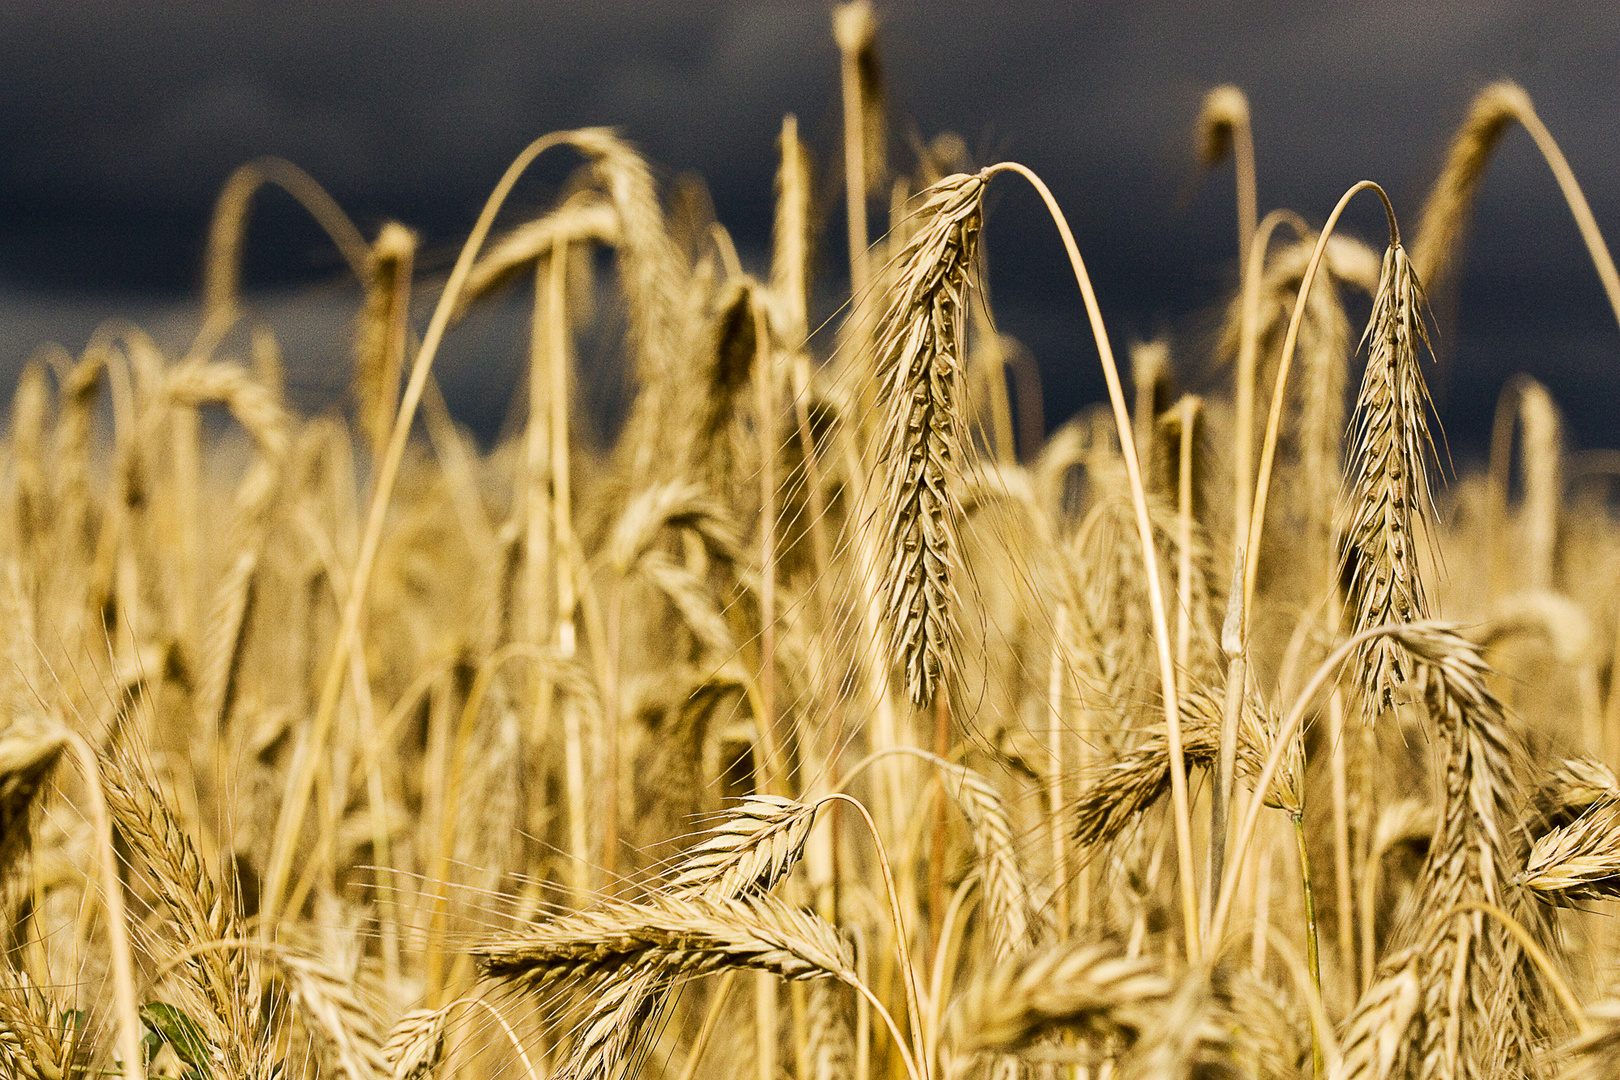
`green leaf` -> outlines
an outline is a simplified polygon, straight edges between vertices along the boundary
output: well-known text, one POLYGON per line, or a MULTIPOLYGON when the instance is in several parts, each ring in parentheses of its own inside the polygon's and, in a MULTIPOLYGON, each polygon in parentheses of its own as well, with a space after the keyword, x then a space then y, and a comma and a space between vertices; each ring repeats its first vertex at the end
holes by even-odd
POLYGON ((163 1002, 150 1002, 140 1007, 140 1014, 147 1027, 160 1037, 159 1047, 164 1041, 171 1045, 182 1062, 189 1067, 187 1074, 188 1080, 195 1074, 197 1080, 207 1080, 211 1075, 213 1048, 200 1026, 184 1012, 163 1002))

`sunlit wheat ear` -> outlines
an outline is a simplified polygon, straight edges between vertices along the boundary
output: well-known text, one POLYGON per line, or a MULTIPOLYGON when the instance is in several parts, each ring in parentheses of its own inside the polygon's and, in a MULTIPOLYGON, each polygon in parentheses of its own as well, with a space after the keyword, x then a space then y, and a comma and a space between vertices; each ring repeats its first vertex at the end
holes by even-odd
MULTIPOLYGON (((1427 426, 1430 401, 1419 365, 1421 353, 1429 351, 1422 292, 1404 249, 1397 242, 1386 251, 1371 317, 1363 340, 1369 354, 1351 425, 1350 479, 1341 512, 1340 557, 1349 574, 1348 608, 1355 632, 1388 623, 1412 622, 1428 617, 1428 602, 1422 578, 1422 563, 1431 556, 1433 506, 1427 468, 1435 448, 1427 426)), ((1398 644, 1387 637, 1377 637, 1362 647, 1357 658, 1361 685, 1374 715, 1392 706, 1394 691, 1412 672, 1398 644)))
POLYGON ((1609 799, 1620 799, 1620 786, 1609 766, 1589 756, 1560 761, 1550 770, 1529 798, 1530 819, 1528 825, 1531 837, 1539 838, 1550 831, 1569 825, 1594 806, 1609 799))
POLYGON ((688 850, 659 887, 665 891, 682 894, 710 890, 724 897, 735 898, 771 889, 799 861, 815 819, 817 806, 774 796, 752 795, 730 810, 699 844, 688 850))
POLYGON ((812 266, 812 170, 808 150, 800 139, 797 118, 790 114, 784 120, 779 143, 780 161, 776 182, 776 206, 772 234, 773 246, 769 285, 784 339, 790 348, 802 347, 808 330, 807 300, 812 266))
POLYGON ((476 946, 471 952, 485 976, 535 989, 559 980, 621 975, 648 968, 670 978, 685 978, 733 968, 767 971, 789 980, 830 976, 853 979, 853 956, 833 926, 814 916, 795 910, 766 893, 737 901, 698 894, 660 897, 644 905, 613 903, 538 925, 508 939, 476 946))
POLYGON ((1590 808, 1571 823, 1546 833, 1537 840, 1522 871, 1517 878, 1518 883, 1554 903, 1604 899, 1620 895, 1620 800, 1611 795, 1590 808))
POLYGON ((959 1047, 964 1051, 1016 1052, 1054 1031, 1072 1031, 1091 1039, 1118 1038, 1129 1044, 1145 1029, 1173 991, 1173 984, 1152 960, 1126 957, 1117 946, 1093 941, 1045 948, 997 965, 982 974, 965 993, 954 1019, 959 1047))
POLYGON ((1485 169, 1494 150, 1506 130, 1522 112, 1532 109, 1528 95, 1516 84, 1501 81, 1486 88, 1474 98, 1468 116, 1453 137, 1441 172, 1422 209, 1416 230, 1412 256, 1421 279, 1432 284, 1439 282, 1449 271, 1471 207, 1485 169))
POLYGON ((961 393, 963 309, 980 226, 984 181, 980 176, 955 175, 930 188, 917 216, 924 222, 901 255, 898 281, 879 328, 877 355, 886 408, 882 438, 884 495, 879 514, 886 537, 885 609, 894 653, 899 656, 909 696, 918 705, 926 704, 953 669, 956 649, 954 621, 955 577, 960 568, 958 484, 967 444, 961 393))
POLYGON ((384 224, 367 256, 363 303, 356 326, 354 387, 361 426, 372 446, 374 455, 379 456, 391 429, 399 391, 406 344, 409 300, 417 238, 410 230, 395 222, 384 224))
POLYGON ((58 1000, 20 971, 0 966, 0 1068, 0 1074, 20 1080, 86 1080, 89 1056, 84 1027, 69 1003, 58 1000))
POLYGON ((869 0, 856 0, 836 6, 833 13, 834 36, 841 52, 853 67, 858 81, 864 177, 867 195, 883 194, 887 184, 885 88, 877 40, 877 20, 869 0))

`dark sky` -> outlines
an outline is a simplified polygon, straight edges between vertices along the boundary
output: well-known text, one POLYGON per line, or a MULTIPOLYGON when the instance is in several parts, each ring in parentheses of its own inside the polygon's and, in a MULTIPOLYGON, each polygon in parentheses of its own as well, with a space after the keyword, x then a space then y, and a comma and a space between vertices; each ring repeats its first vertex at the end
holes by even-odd
MULTIPOLYGON (((832 182, 838 133, 837 56, 823 3, 402 1, 391 3, 9 1, 0 12, 0 377, 9 382, 34 345, 52 337, 77 350, 98 321, 116 315, 174 330, 196 292, 204 230, 213 195, 233 167, 261 153, 287 156, 323 182, 369 234, 390 217, 422 230, 443 267, 509 159, 534 136, 559 128, 611 123, 640 145, 665 176, 698 171, 748 259, 767 244, 775 141, 783 113, 794 111, 820 159, 830 201, 823 270, 844 266, 842 214, 832 182)), ((1193 372, 1235 268, 1229 169, 1200 182, 1190 154, 1192 124, 1204 90, 1228 80, 1249 92, 1256 131, 1261 210, 1284 204, 1319 222, 1348 185, 1365 177, 1384 183, 1409 228, 1447 140, 1473 93, 1497 77, 1520 80, 1567 155, 1611 241, 1620 238, 1620 182, 1613 156, 1620 125, 1620 4, 1609 2, 1416 4, 1404 0, 1327 4, 1164 2, 1029 5, 879 2, 897 163, 912 134, 960 133, 979 162, 1012 157, 1041 172, 1068 210, 1118 346, 1162 331, 1175 334, 1178 362, 1193 372)), ((1565 410, 1578 446, 1620 446, 1620 334, 1555 185, 1523 131, 1509 133, 1478 201, 1453 320, 1442 325, 1441 412, 1454 445, 1477 445, 1502 380, 1521 369, 1546 381, 1565 410)), ((994 200, 987 232, 998 318, 1033 348, 1047 378, 1047 410, 1057 418, 1102 394, 1095 358, 1058 243, 1034 200, 1011 183, 994 200)), ((289 204, 267 197, 253 233, 247 280, 273 318, 308 401, 337 385, 348 304, 336 258, 289 204)), ((515 379, 515 338, 494 323, 473 330, 446 358, 446 385, 465 418, 488 431, 515 379)), ((517 210, 538 210, 559 174, 543 172, 517 195, 517 210)), ((1376 241, 1382 218, 1371 199, 1350 214, 1351 229, 1376 241)))

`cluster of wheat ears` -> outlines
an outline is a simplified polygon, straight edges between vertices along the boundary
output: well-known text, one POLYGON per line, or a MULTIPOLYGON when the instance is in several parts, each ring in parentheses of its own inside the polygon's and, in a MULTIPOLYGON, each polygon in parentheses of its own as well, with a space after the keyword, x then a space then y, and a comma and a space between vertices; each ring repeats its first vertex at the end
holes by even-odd
POLYGON ((1606 913, 1620 888, 1620 531, 1605 501, 1606 457, 1565 455, 1553 400, 1527 376, 1503 394, 1486 475, 1433 484, 1426 293, 1444 282, 1491 150, 1515 123, 1528 130, 1558 179, 1619 316, 1620 280, 1567 164, 1521 88, 1499 83, 1478 95, 1407 246, 1381 188, 1355 183, 1317 229, 1287 209, 1258 217, 1247 100, 1232 86, 1211 91, 1197 124, 1202 159, 1237 166, 1239 286, 1209 370, 1229 394, 1177 397, 1166 345, 1132 350, 1127 394, 1079 251, 1051 192, 1023 165, 967 169, 959 141, 936 139, 908 174, 889 165, 872 12, 861 1, 834 11, 843 72, 850 299, 826 326, 812 327, 813 172, 791 116, 783 123, 769 279, 749 275, 694 184, 661 195, 646 162, 606 129, 547 135, 501 178, 446 280, 418 274, 414 233, 390 223, 369 243, 311 178, 282 160, 248 164, 224 188, 211 231, 201 331, 177 358, 133 325, 107 325, 77 357, 51 346, 26 367, 13 397, 0 522, 0 1074, 9 1079, 444 1080, 732 1076, 769 1080, 1172 1077, 1497 1078, 1615 1075, 1620 1068, 1620 998, 1607 997, 1620 939, 1606 913), (323 224, 361 282, 349 416, 298 417, 285 405, 277 340, 238 303, 240 255, 253 196, 267 182, 287 189, 323 224), (1028 182, 1042 197, 1067 249, 1107 381, 1109 404, 1044 434, 1030 356, 996 329, 980 289, 986 188, 1028 182), (431 375, 444 335, 488 298, 533 280, 531 363, 506 436, 486 455, 451 421, 431 375), (620 338, 634 404, 610 447, 581 434, 573 356, 585 333, 620 338), (581 162, 552 211, 495 233, 502 201, 542 152, 581 162), (1383 255, 1334 229, 1355 196, 1382 199, 1389 225, 1383 255), (868 243, 868 209, 887 197, 887 235, 868 243), (1358 344, 1344 305, 1371 313, 1358 344))

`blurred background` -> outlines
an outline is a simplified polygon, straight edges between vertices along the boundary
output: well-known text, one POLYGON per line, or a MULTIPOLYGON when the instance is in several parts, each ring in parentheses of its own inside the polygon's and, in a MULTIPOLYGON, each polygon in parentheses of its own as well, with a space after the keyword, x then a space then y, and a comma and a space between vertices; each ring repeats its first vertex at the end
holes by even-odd
MULTIPOLYGON (((768 252, 777 131, 790 111, 817 155, 823 281, 846 280, 837 53, 827 4, 496 0, 356 2, 9 0, 0 9, 0 371, 6 396, 26 358, 46 340, 77 351, 105 319, 129 319, 178 344, 194 326, 205 235, 213 198, 233 168, 261 154, 289 158, 325 185, 368 235, 395 218, 425 237, 425 273, 443 275, 505 164, 533 137, 558 128, 615 125, 643 149, 665 180, 699 174, 748 267, 762 269, 768 252)), ((1520 81, 1564 150, 1611 245, 1619 240, 1620 3, 1290 3, 1003 4, 879 1, 880 47, 887 84, 891 164, 909 170, 917 146, 948 130, 960 135, 975 165, 1013 157, 1044 176, 1071 218, 1117 348, 1165 335, 1185 386, 1216 385, 1209 363, 1222 307, 1237 278, 1231 165, 1203 173, 1193 153, 1194 122, 1205 90, 1228 81, 1248 92, 1255 130, 1260 211, 1286 205, 1319 224, 1348 185, 1366 177, 1385 185, 1409 229, 1472 94, 1499 77, 1520 81)), ((1458 463, 1482 451, 1501 383, 1520 370, 1543 380, 1564 410, 1575 447, 1620 447, 1620 334, 1557 186, 1522 129, 1507 134, 1481 188, 1456 287, 1437 305, 1439 370, 1430 373, 1439 413, 1458 463)), ((253 217, 244 279, 251 305, 281 336, 293 400, 310 411, 341 405, 357 291, 330 245, 288 197, 266 190, 253 217)), ((997 322, 1031 349, 1042 371, 1048 427, 1104 393, 1071 274, 1049 222, 1030 193, 1010 182, 992 197, 986 239, 997 322)), ((520 297, 453 334, 437 369, 453 412, 486 441, 495 435, 520 382, 527 300, 520 297)), ((522 182, 503 222, 545 208, 571 164, 564 155, 522 182)), ((1384 218, 1374 199, 1361 199, 1347 217, 1351 231, 1381 247, 1384 218)), ((605 351, 582 361, 612 367, 605 351)))

